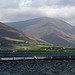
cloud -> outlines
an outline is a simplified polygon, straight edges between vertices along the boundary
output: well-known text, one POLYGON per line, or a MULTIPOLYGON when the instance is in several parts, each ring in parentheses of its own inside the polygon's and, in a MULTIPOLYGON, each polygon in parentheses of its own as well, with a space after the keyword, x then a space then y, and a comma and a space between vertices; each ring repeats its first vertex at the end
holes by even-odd
POLYGON ((4 9, 13 8, 17 8, 18 7, 18 3, 20 2, 17 2, 21 0, 16 1, 18 0, 0 0, 0 9, 4 9))
POLYGON ((38 8, 36 7, 47 6, 59 6, 57 7, 64 6, 75 6, 75 0, 23 0, 22 2, 26 5, 31 7, 35 7, 38 8))
POLYGON ((75 0, 67 0, 69 1, 63 0, 1 0, 0 3, 0 21, 4 22, 8 22, 19 21, 25 20, 33 18, 45 16, 54 18, 58 18, 66 21, 72 24, 73 26, 75 24, 74 19, 75 21, 75 5, 74 7, 75 0))
POLYGON ((75 0, 61 0, 60 3, 60 5, 62 5, 65 6, 63 5, 67 6, 67 5, 71 6, 75 6, 75 0))

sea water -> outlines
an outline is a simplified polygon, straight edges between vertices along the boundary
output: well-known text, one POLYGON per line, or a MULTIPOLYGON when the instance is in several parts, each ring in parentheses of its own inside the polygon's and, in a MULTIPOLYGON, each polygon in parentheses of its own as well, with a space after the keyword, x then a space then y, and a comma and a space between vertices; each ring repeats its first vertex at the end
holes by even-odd
MULTIPOLYGON (((32 61, 12 61, 0 62, 0 75, 75 75, 75 60, 36 60, 32 61)), ((9 56, 14 57, 18 56, 16 57, 21 56, 36 56, 34 55, 38 56, 42 56, 57 55, 66 55, 64 54, 70 55, 74 55, 74 51, 72 54, 72 52, 68 53, 70 52, 65 53, 61 52, 56 53, 58 52, 53 53, 55 52, 0 52, 0 57, 4 57, 2 56, 7 57, 11 57, 9 56)))

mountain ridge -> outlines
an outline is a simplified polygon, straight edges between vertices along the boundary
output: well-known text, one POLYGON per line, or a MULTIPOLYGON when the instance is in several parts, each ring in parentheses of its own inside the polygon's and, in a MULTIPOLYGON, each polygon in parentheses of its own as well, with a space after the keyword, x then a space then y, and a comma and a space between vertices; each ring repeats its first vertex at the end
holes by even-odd
POLYGON ((75 46, 75 32, 73 31, 75 31, 73 26, 72 26, 64 21, 58 19, 43 17, 39 18, 31 19, 30 20, 19 22, 11 23, 7 23, 7 25, 9 25, 19 29, 27 33, 29 33, 36 36, 37 37, 38 37, 44 40, 53 44, 55 44, 67 46, 75 46), (61 43, 58 42, 62 41, 61 42, 61 43), (60 41, 58 40, 61 39, 60 41), (56 41, 51 41, 54 40, 56 41), (50 38, 47 38, 48 37, 50 38))
POLYGON ((0 47, 4 46, 5 47, 5 46, 8 46, 8 47, 13 44, 13 45, 17 43, 21 43, 22 42, 22 43, 26 43, 28 41, 28 42, 34 42, 34 43, 44 43, 44 44, 47 43, 48 43, 30 34, 22 32, 22 31, 15 28, 6 25, 5 24, 0 22, 0 47), (9 45, 9 46, 8 45, 9 45))

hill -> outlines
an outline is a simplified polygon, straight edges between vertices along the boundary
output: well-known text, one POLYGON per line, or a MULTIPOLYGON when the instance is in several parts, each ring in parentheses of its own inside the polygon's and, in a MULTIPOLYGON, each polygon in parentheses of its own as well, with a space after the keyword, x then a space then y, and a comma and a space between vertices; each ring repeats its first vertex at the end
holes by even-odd
POLYGON ((50 44, 38 38, 33 36, 30 34, 25 33, 17 29, 6 25, 2 23, 0 23, 0 50, 12 49, 16 49, 14 50, 19 49, 24 49, 25 47, 25 50, 27 46, 30 46, 26 49, 33 47, 31 46, 36 47, 35 44, 50 44))
POLYGON ((53 44, 67 46, 75 46, 75 27, 72 26, 64 21, 57 19, 45 17, 40 17, 42 18, 31 19, 26 21, 16 22, 11 23, 7 23, 7 25, 9 25, 13 27, 17 28, 27 33, 29 33, 36 36, 37 37, 38 37, 44 40, 53 44))

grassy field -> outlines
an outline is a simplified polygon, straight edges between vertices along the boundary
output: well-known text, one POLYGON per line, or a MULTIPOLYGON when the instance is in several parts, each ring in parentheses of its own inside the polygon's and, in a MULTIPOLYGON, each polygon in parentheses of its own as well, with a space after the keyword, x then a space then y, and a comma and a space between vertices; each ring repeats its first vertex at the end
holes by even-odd
POLYGON ((1 37, 5 39, 2 40, 6 39, 4 42, 2 41, 1 40, 2 44, 0 44, 0 51, 75 51, 75 48, 63 46, 53 45, 54 44, 49 44, 45 43, 47 44, 41 42, 41 43, 36 42, 32 41, 27 41, 15 39, 7 37, 1 37), (9 42, 9 40, 10 40, 10 41, 9 42), (5 43, 5 41, 6 41, 6 42, 5 43))
POLYGON ((62 46, 57 46, 53 45, 43 44, 42 43, 38 44, 26 43, 20 42, 22 43, 11 44, 13 43, 8 44, 11 46, 9 47, 0 47, 0 51, 75 51, 75 48, 62 46))

